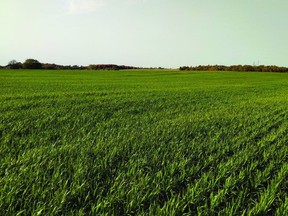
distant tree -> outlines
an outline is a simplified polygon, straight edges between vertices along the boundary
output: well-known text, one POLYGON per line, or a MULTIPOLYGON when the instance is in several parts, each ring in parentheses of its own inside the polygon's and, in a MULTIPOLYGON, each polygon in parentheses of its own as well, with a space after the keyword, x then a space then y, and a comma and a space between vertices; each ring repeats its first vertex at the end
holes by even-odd
POLYGON ((71 68, 71 70, 79 70, 81 68, 77 65, 73 65, 71 68))
POLYGON ((12 69, 18 69, 22 68, 22 63, 20 62, 15 61, 17 60, 13 60, 9 61, 9 62, 7 66, 7 68, 12 69))
POLYGON ((182 70, 190 70, 190 67, 188 66, 183 66, 178 69, 182 70))
POLYGON ((288 72, 288 68, 284 67, 280 67, 271 65, 269 66, 261 65, 257 66, 247 65, 233 65, 229 66, 219 65, 206 65, 208 66, 202 65, 201 65, 193 67, 183 66, 178 69, 182 70, 207 71, 230 71, 249 72, 255 71, 262 72, 288 72))
POLYGON ((15 65, 13 64, 19 63, 15 60, 10 60, 12 61, 9 61, 8 65, 15 65))
POLYGON ((26 69, 40 69, 42 68, 42 64, 37 60, 33 59, 27 59, 23 64, 23 68, 26 69))
POLYGON ((55 64, 45 63, 46 64, 42 64, 42 68, 46 70, 55 70, 59 68, 59 66, 55 64))
POLYGON ((87 68, 87 69, 92 70, 113 70, 128 69, 132 69, 134 68, 130 66, 126 66, 122 65, 120 66, 113 64, 100 64, 94 65, 96 64, 90 64, 87 68))

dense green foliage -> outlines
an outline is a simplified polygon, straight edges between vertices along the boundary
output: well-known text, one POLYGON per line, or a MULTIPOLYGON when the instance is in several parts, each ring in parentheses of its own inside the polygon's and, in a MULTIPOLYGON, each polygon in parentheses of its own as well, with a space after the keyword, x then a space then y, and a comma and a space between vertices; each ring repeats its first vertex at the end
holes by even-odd
POLYGON ((288 148, 287 144, 288 120, 288 74, 274 73, 246 73, 171 71, 162 70, 148 71, 23 71, 1 70, 0 78, 0 215, 82 215, 86 214, 123 215, 218 215, 263 215, 272 214, 285 215, 288 211, 288 148))
POLYGON ((22 64, 23 69, 40 69, 42 68, 42 64, 37 60, 33 59, 27 59, 23 64, 23 66, 22 64))
POLYGON ((230 71, 249 72, 288 72, 288 68, 286 67, 281 67, 273 65, 257 65, 259 66, 253 65, 233 65, 229 66, 221 65, 201 65, 197 66, 184 66, 179 68, 180 70, 193 71, 230 71))
POLYGON ((122 65, 108 64, 91 64, 87 66, 69 65, 60 65, 53 63, 40 63, 38 60, 34 59, 26 59, 24 63, 19 62, 15 60, 13 60, 9 61, 7 66, 5 67, 1 67, 0 65, 0 70, 1 68, 12 69, 34 69, 55 70, 119 70, 138 69, 144 69, 131 66, 122 65))

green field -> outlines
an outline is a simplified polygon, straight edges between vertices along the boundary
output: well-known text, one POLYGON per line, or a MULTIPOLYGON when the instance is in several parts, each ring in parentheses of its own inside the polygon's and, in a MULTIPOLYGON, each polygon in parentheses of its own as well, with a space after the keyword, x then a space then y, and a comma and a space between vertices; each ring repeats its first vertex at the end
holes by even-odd
POLYGON ((0 215, 175 215, 288 215, 288 74, 274 73, 205 72, 189 72, 173 70, 97 71, 64 71, 0 70, 0 215))

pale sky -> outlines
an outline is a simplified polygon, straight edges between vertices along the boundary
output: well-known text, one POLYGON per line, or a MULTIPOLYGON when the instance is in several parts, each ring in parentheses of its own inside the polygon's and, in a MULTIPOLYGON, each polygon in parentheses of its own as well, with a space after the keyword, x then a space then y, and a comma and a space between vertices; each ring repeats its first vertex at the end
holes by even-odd
POLYGON ((283 0, 0 0, 0 65, 6 65, 12 59, 23 62, 28 58, 33 58, 43 63, 53 63, 67 65, 82 65, 108 63, 129 65, 143 67, 171 67, 175 68, 186 65, 191 66, 213 64, 231 65, 236 64, 258 64, 288 66, 288 0, 283 0))

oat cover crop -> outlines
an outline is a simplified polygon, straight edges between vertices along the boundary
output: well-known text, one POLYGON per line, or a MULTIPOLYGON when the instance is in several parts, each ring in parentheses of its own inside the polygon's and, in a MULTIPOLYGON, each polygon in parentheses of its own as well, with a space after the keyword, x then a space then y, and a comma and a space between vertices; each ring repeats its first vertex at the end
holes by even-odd
POLYGON ((270 73, 208 72, 155 70, 115 71, 26 71, 1 70, 0 75, 0 215, 243 215, 265 215, 269 214, 288 215, 288 95, 288 74, 270 73))

